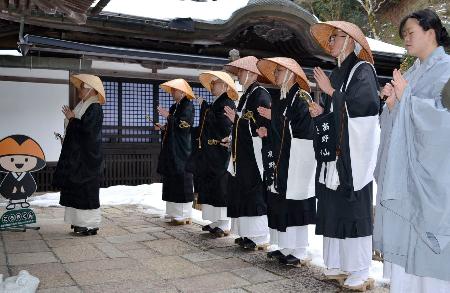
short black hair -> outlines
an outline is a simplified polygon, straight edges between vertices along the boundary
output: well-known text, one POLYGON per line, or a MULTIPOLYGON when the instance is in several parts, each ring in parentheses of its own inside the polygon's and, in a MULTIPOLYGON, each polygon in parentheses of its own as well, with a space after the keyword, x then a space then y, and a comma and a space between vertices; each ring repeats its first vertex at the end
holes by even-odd
POLYGON ((403 40, 403 29, 405 24, 408 19, 412 18, 417 20, 424 31, 427 31, 432 28, 435 32, 436 40, 438 45, 446 47, 450 46, 450 38, 446 29, 443 25, 439 17, 433 10, 429 9, 422 9, 424 10, 419 10, 412 13, 403 18, 400 24, 399 31, 399 35, 403 40))

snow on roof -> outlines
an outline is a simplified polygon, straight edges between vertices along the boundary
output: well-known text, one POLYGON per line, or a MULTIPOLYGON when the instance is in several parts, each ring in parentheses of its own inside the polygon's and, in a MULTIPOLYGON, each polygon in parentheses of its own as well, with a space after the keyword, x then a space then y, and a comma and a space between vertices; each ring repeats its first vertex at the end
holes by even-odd
POLYGON ((366 37, 370 47, 373 52, 386 53, 399 55, 403 55, 407 52, 404 48, 377 40, 370 38, 366 37))
POLYGON ((0 50, 0 55, 7 55, 18 56, 22 56, 22 54, 16 50, 0 50))
POLYGON ((237 10, 247 5, 248 0, 221 0, 201 2, 186 0, 166 0, 162 1, 158 0, 132 0, 128 1, 118 0, 112 0, 102 11, 136 16, 148 18, 169 20, 176 18, 189 18, 207 21, 218 20, 226 20, 237 10))

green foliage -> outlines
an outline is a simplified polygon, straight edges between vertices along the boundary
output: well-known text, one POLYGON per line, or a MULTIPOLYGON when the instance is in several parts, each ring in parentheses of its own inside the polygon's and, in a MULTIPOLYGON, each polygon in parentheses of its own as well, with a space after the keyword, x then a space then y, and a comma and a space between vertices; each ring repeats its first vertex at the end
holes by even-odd
MULTIPOLYGON (((450 3, 446 0, 393 0, 386 1, 376 13, 372 24, 376 30, 379 38, 383 41, 397 45, 403 46, 403 42, 398 35, 398 25, 403 16, 416 10, 427 8, 433 9, 440 17, 449 32, 450 30, 450 3), (399 17, 394 20, 388 17, 389 13, 393 11, 399 17)), ((293 0, 293 1, 317 16, 321 21, 336 20, 343 20, 352 22, 360 26, 366 35, 373 37, 373 28, 370 27, 367 13, 363 8, 361 4, 356 0, 293 0)))
POLYGON ((362 27, 367 21, 367 17, 362 7, 354 0, 337 0, 339 1, 331 0, 293 0, 298 4, 312 13, 318 17, 321 21, 336 20, 343 20, 352 22, 362 27))

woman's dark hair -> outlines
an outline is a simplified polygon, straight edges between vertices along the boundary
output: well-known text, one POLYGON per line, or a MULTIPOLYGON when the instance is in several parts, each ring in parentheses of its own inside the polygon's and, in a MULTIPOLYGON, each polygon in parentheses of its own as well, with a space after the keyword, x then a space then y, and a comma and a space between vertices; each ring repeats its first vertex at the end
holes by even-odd
POLYGON ((412 18, 417 20, 424 31, 429 31, 427 30, 432 29, 435 31, 436 39, 438 46, 442 46, 446 47, 450 46, 450 38, 446 29, 443 25, 438 15, 432 10, 428 9, 423 9, 425 10, 420 10, 416 11, 409 15, 403 18, 400 24, 399 31, 399 35, 403 40, 403 29, 405 24, 408 19, 412 18))

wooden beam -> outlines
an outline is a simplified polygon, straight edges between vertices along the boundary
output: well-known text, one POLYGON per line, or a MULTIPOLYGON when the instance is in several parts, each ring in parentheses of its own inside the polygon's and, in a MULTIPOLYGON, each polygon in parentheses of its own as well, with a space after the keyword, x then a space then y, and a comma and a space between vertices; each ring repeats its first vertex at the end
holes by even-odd
POLYGON ((96 5, 95 7, 91 9, 90 14, 91 15, 97 15, 107 6, 110 1, 111 0, 100 0, 96 5))

